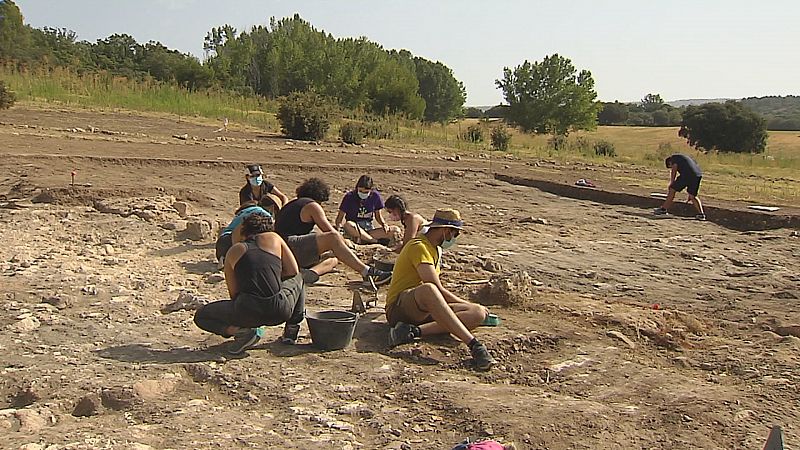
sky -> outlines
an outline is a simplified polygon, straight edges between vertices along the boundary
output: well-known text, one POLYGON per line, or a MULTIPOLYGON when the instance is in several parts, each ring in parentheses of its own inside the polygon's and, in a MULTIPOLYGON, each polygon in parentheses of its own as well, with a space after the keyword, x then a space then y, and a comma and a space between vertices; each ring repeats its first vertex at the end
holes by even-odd
POLYGON ((339 0, 15 0, 28 24, 38 28, 46 26, 72 29, 83 40, 94 41, 115 33, 131 34, 140 44, 152 40, 203 59, 203 38, 212 27, 229 24, 240 30, 298 13, 313 26, 339 37, 366 37, 388 49, 406 49, 417 56, 444 63, 467 88, 467 105, 497 105, 504 99, 494 80, 502 77, 503 70, 556 53, 570 59, 578 70, 591 70, 600 101, 638 101, 650 92, 659 94, 666 100, 701 98, 736 98, 771 95, 800 95, 800 0, 765 0, 761 2, 734 0, 517 0, 339 0))

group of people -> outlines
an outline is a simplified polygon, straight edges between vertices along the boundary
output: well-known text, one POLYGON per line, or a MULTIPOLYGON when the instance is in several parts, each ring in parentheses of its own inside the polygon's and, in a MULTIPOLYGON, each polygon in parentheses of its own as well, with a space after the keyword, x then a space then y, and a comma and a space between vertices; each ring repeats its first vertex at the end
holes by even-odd
POLYGON ((296 198, 291 200, 265 178, 261 166, 249 165, 246 172, 247 183, 239 192, 239 206, 232 221, 221 231, 216 244, 216 256, 222 265, 230 298, 205 305, 195 313, 195 323, 202 329, 233 340, 228 352, 239 354, 256 344, 263 335, 263 326, 285 325, 280 341, 291 345, 297 341, 305 308, 305 287, 317 282, 321 276, 333 270, 340 262, 361 274, 364 282, 376 287, 390 282, 386 299, 386 317, 390 327, 388 340, 390 346, 404 344, 429 335, 448 333, 463 341, 470 349, 476 368, 486 371, 495 364, 495 359, 470 331, 485 321, 488 315, 487 308, 459 297, 445 288, 439 279, 442 251, 453 246, 465 226, 458 210, 438 209, 430 221, 408 209, 405 198, 393 194, 384 201, 370 176, 362 174, 352 191, 345 194, 333 225, 328 219, 322 205, 329 200, 330 188, 320 178, 309 178, 296 187, 296 198), (380 244, 391 247, 398 255, 392 272, 384 271, 362 262, 347 243, 346 238, 357 244, 380 244), (389 220, 399 222, 401 226, 388 225, 384 209, 389 220))

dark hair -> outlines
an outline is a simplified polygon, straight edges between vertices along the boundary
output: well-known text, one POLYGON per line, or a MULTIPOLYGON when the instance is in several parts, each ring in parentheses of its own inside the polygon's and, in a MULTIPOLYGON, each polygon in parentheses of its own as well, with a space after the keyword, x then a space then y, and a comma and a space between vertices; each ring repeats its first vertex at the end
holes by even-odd
POLYGON ((670 156, 665 159, 665 165, 668 169, 671 165, 672 156, 670 156))
POLYGON ((373 180, 370 176, 366 175, 361 175, 363 176, 360 176, 356 184, 356 191, 359 188, 373 189, 374 185, 373 180))
POLYGON ((250 237, 259 234, 274 231, 274 221, 272 217, 261 213, 254 213, 245 218, 242 224, 242 234, 247 237, 250 237))
POLYGON ((235 215, 240 213, 243 210, 250 207, 254 206, 258 206, 258 202, 254 200, 250 200, 241 204, 239 208, 235 211, 235 215))
POLYGON ((330 190, 327 184, 319 178, 313 177, 315 178, 309 178, 296 188, 296 194, 298 198, 303 197, 310 198, 320 203, 325 202, 329 199, 330 190))
POLYGON ((385 201, 384 205, 386 209, 396 209, 400 211, 401 219, 407 210, 407 205, 405 199, 399 195, 393 194, 385 201))

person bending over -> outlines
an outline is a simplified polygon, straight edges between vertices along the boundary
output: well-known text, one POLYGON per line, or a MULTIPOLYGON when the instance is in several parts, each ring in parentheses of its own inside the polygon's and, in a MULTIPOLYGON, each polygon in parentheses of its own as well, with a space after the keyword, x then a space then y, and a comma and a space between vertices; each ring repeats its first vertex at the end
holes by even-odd
POLYGON ((375 189, 372 178, 367 175, 362 175, 357 181, 355 189, 347 193, 341 201, 338 214, 335 220, 335 229, 342 229, 344 234, 352 239, 358 244, 369 244, 380 243, 386 245, 390 242, 391 236, 395 236, 399 231, 399 227, 387 225, 382 214, 384 207, 383 200, 379 192, 375 189), (373 219, 378 223, 379 227, 374 227, 373 219))
POLYGON ((703 174, 696 162, 689 156, 682 154, 673 154, 665 159, 665 166, 671 169, 669 190, 667 197, 661 207, 655 209, 654 215, 666 215, 669 209, 673 204, 676 193, 681 191, 687 189, 688 198, 695 208, 697 213, 695 217, 698 220, 706 220, 706 216, 703 209, 702 203, 698 197, 698 193, 703 174))
POLYGON ((410 240, 427 231, 425 227, 425 219, 419 214, 407 210, 407 204, 403 197, 399 195, 392 195, 385 201, 385 208, 389 216, 390 220, 396 221, 400 221, 403 227, 403 237, 401 242, 393 248, 394 252, 399 253, 402 249, 410 240))

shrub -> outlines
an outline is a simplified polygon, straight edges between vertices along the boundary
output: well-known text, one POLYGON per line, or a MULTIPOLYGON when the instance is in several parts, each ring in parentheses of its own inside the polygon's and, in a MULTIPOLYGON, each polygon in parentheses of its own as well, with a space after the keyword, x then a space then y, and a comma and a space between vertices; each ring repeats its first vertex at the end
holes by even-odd
POLYGON ((568 149, 568 141, 566 136, 562 135, 554 135, 548 139, 548 146, 555 151, 562 151, 568 149))
POLYGON ((466 131, 462 133, 461 138, 466 141, 474 143, 483 142, 484 138, 483 137, 483 132, 482 128, 478 125, 471 125, 466 131))
POLYGON ((573 145, 574 149, 582 153, 590 153, 593 146, 589 139, 583 136, 578 136, 573 145))
POLYGON ((0 110, 7 109, 14 105, 16 98, 13 92, 8 89, 3 81, 0 81, 0 110))
POLYGON ((362 124, 353 122, 346 122, 340 126, 340 136, 343 142, 349 144, 361 145, 367 133, 365 128, 362 124))
POLYGON ((600 156, 615 157, 616 155, 615 148, 612 142, 602 140, 595 142, 594 147, 595 155, 600 156))
POLYGON ((395 125, 387 118, 372 118, 367 122, 365 124, 365 136, 372 139, 389 139, 393 137, 395 130, 395 125))
POLYGON ((504 151, 508 150, 509 144, 511 139, 511 135, 503 126, 499 126, 492 129, 491 136, 491 145, 494 150, 504 151))
POLYGON ((330 127, 334 108, 332 100, 313 91, 294 92, 287 97, 283 98, 278 109, 277 117, 281 125, 282 130, 289 138, 304 140, 322 140, 330 127))

